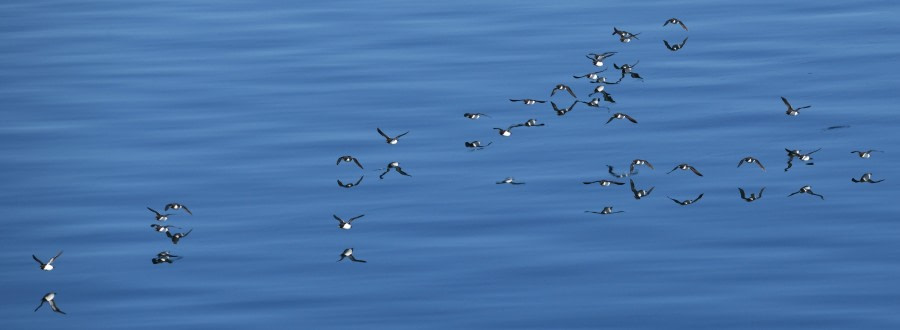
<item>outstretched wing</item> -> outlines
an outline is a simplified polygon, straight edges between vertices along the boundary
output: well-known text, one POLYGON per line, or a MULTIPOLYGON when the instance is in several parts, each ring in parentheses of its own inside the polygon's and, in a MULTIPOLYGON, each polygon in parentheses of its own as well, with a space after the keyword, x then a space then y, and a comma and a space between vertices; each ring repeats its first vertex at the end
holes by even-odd
POLYGON ((381 128, 376 128, 377 132, 382 136, 387 139, 390 139, 390 137, 385 134, 382 130, 379 129, 381 128))

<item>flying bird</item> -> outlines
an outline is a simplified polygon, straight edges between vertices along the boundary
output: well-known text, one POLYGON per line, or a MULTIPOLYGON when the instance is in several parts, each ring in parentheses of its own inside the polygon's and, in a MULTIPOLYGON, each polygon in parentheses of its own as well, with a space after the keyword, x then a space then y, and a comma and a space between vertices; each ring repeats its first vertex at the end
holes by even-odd
POLYGON ((352 182, 344 183, 340 180, 338 178, 337 183, 338 185, 344 188, 351 188, 360 184, 364 177, 365 176, 361 176, 355 183, 352 182))
POLYGON ((576 98, 578 98, 577 97, 570 87, 566 85, 562 84, 557 84, 551 92, 551 98, 558 91, 566 91, 572 96, 576 98))
POLYGON ((333 218, 338 221, 339 221, 339 228, 341 229, 348 230, 352 227, 351 223, 355 220, 364 216, 364 213, 363 215, 359 215, 355 217, 348 219, 350 220, 345 221, 336 215, 333 214, 333 218))
POLYGON ((665 21, 664 25, 662 26, 665 26, 669 24, 677 24, 681 26, 685 31, 688 31, 688 29, 684 23, 680 20, 676 18, 673 17, 665 21))
POLYGON ((192 213, 185 205, 177 203, 170 203, 165 206, 164 211, 171 209, 175 210, 184 209, 188 214, 192 215, 192 213))
POLYGON ((797 108, 793 108, 790 103, 789 103, 785 97, 781 97, 781 98, 783 102, 787 107, 786 114, 790 116, 796 116, 799 114, 799 110, 807 108, 809 108, 812 106, 805 106, 797 108))
POLYGON ((376 128, 377 131, 380 135, 386 139, 386 143, 391 144, 397 144, 399 141, 399 139, 409 133, 409 131, 403 133, 395 137, 391 137, 384 133, 380 128, 376 128))
POLYGON ((54 269, 54 267, 52 264, 62 253, 64 251, 59 251, 57 255, 49 259, 50 260, 46 263, 45 263, 38 258, 34 255, 33 254, 33 259, 40 264, 39 268, 42 270, 46 271, 50 271, 54 269))
POLYGON ((753 157, 748 156, 742 159, 736 167, 740 167, 743 163, 749 163, 758 165, 763 171, 766 171, 765 167, 764 167, 759 160, 753 157))
POLYGON ((695 175, 699 176, 703 176, 697 169, 692 166, 688 164, 684 163, 678 165, 668 172, 667 173, 667 174, 671 173, 676 170, 688 170, 692 171, 695 175))
POLYGON ((342 161, 345 162, 354 162, 359 168, 363 169, 363 167, 356 157, 355 159, 355 157, 348 155, 344 155, 346 156, 342 156, 337 159, 336 165, 339 165, 342 161))
POLYGON ((702 198, 704 194, 701 193, 699 196, 692 200, 689 200, 691 199, 681 201, 667 196, 668 198, 678 204, 683 206, 692 204, 698 201, 702 198))
POLYGON ((66 313, 60 310, 56 304, 54 298, 55 300, 55 293, 51 292, 46 294, 41 298, 40 305, 34 310, 35 312, 42 307, 45 302, 49 303, 51 310, 58 313, 62 314, 66 314, 66 313))

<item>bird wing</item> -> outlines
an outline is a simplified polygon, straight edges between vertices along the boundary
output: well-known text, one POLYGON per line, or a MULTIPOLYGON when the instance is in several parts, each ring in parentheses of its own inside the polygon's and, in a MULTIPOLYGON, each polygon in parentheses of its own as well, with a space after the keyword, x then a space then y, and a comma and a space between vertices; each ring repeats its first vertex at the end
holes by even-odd
POLYGON ((381 128, 376 128, 377 132, 382 136, 387 139, 390 139, 390 137, 385 134, 382 130, 379 129, 381 128))
POLYGON ((359 180, 355 183, 355 185, 359 185, 363 179, 364 177, 365 176, 361 176, 359 180))
POLYGON ((674 49, 673 49, 669 43, 665 40, 663 40, 665 47, 670 50, 676 50, 674 49))
POLYGON ((564 89, 571 95, 576 98, 577 98, 577 97, 570 87, 568 86, 564 86, 564 89))
POLYGON ((344 157, 342 156, 343 157, 339 157, 336 162, 336 166, 337 164, 338 166, 344 157))
POLYGON ((50 300, 49 303, 50 306, 53 311, 58 313, 65 314, 67 314, 66 313, 60 310, 57 306, 54 300, 50 300))
POLYGON ((355 162, 356 165, 362 169, 364 169, 362 165, 360 163, 357 158, 356 159, 355 157, 351 159, 355 162))
POLYGON ((399 139, 399 138, 404 136, 408 134, 411 131, 406 131, 408 132, 405 132, 395 137, 395 139, 399 139))
POLYGON ((766 171, 766 170, 762 163, 758 160, 755 161, 755 162, 762 170, 766 171))
POLYGON ((43 298, 42 298, 40 303, 38 307, 34 310, 35 312, 42 307, 45 301, 43 298))
POLYGON ((158 216, 162 215, 161 214, 155 210, 149 207, 147 207, 147 209, 154 213, 158 216))
POLYGON ((704 195, 702 192, 698 197, 693 200, 692 203, 695 202, 699 201, 704 195))
POLYGON ((183 207, 185 211, 191 215, 192 215, 192 213, 186 206, 182 205, 182 209, 183 207))
POLYGON ((347 221, 349 223, 355 220, 364 216, 364 214, 357 216, 352 218, 347 221))
POLYGON ((63 252, 64 251, 60 251, 57 255, 51 258, 48 262, 48 264, 50 264, 54 262, 63 252))
POLYGON ((744 190, 742 188, 738 188, 740 193, 740 195, 742 199, 746 199, 746 195, 744 190))
POLYGON ((688 29, 685 24, 681 21, 679 20, 678 22, 680 26, 684 28, 687 32, 688 30, 688 29))
POLYGON ((609 181, 610 183, 618 185, 624 185, 624 183, 623 182, 609 181))
POLYGON ((396 167, 395 170, 402 175, 407 176, 412 176, 408 174, 399 167, 396 167))
POLYGON ((689 166, 689 169, 698 176, 704 176, 697 170, 693 166, 689 166))
MULTIPOLYGON (((615 119, 615 116, 611 116, 613 117, 610 117, 608 121, 605 123, 608 124, 613 120, 615 119)), ((611 169, 610 172, 611 173, 612 173, 611 169)))
MULTIPOLYGON (((632 117, 626 114, 623 114, 627 120, 631 121, 633 123, 637 123, 637 121, 632 117)), ((649 166, 649 163, 648 164, 649 166)), ((652 166, 651 167, 652 169, 652 166)))
POLYGON ((33 259, 39 263, 39 264, 44 265, 44 263, 34 255, 32 255, 33 259))
POLYGON ((341 180, 337 179, 337 182, 339 186, 344 186, 344 184, 341 180))
POLYGON ((788 108, 788 109, 792 109, 792 107, 788 101, 787 101, 785 97, 781 97, 781 99, 783 102, 788 108))
POLYGON ((341 223, 344 223, 344 221, 339 217, 333 214, 333 218, 341 223))
POLYGON ((357 259, 351 254, 351 255, 347 257, 349 257, 351 261, 356 262, 360 262, 364 263, 366 262, 365 260, 357 259))

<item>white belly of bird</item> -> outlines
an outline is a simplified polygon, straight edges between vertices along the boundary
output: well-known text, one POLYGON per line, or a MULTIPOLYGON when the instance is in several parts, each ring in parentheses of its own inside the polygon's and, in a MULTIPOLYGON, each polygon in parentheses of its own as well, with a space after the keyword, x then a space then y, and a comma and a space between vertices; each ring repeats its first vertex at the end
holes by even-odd
POLYGON ((504 131, 500 133, 502 134, 500 135, 505 136, 509 136, 512 134, 508 131, 504 131))
POLYGON ((46 271, 50 271, 53 270, 54 267, 52 265, 48 264, 46 265, 42 268, 42 269, 46 271))
POLYGON ((394 139, 395 140, 391 140, 390 139, 389 144, 397 144, 398 142, 398 140, 394 139))
POLYGON ((351 228, 351 224, 347 223, 346 223, 342 225, 341 224, 341 229, 345 229, 346 230, 351 228))

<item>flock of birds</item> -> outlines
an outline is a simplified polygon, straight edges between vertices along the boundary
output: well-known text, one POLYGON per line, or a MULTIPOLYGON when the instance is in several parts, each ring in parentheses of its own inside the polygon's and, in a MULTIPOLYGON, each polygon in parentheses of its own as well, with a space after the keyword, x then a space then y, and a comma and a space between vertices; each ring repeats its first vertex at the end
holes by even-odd
MULTIPOLYGON (((158 232, 164 232, 173 244, 177 244, 183 238, 187 236, 191 233, 192 229, 185 233, 177 233, 173 234, 169 228, 181 228, 170 225, 151 224, 151 227, 158 232)), ((56 296, 56 292, 49 292, 42 297, 39 306, 33 311, 37 311, 46 303, 48 303, 52 311, 62 314, 67 314, 59 309, 55 301, 56 296)), ((175 260, 183 258, 172 254, 168 251, 164 251, 157 254, 151 261, 154 264, 167 263, 171 264, 175 260)), ((39 264, 39 268, 44 271, 50 271, 54 270, 53 263, 62 255, 63 251, 59 251, 55 256, 51 258, 45 263, 35 255, 32 255, 33 259, 39 264)), ((183 210, 190 215, 194 215, 185 205, 177 203, 169 203, 164 207, 164 211, 172 210, 174 211, 183 210)), ((161 222, 167 221, 173 214, 161 213, 149 207, 146 208, 155 214, 155 220, 161 222)))
MULTIPOLYGON (((530 106, 549 102, 557 116, 563 116, 572 111, 579 102, 589 107, 610 109, 604 103, 615 104, 615 100, 605 87, 622 83, 625 78, 644 80, 634 69, 640 63, 636 60, 634 64, 621 64, 613 63, 613 68, 619 72, 619 78, 614 82, 601 75, 608 69, 572 76, 576 79, 586 78, 591 83, 597 85, 589 95, 592 99, 588 101, 579 100, 572 88, 565 84, 557 84, 550 92, 550 97, 554 97, 558 92, 568 94, 575 99, 568 107, 562 108, 552 101, 527 98, 508 100, 530 106)), ((625 182, 616 180, 638 175, 638 166, 644 166, 652 170, 656 170, 650 161, 643 159, 635 159, 629 164, 627 172, 617 172, 613 166, 606 165, 612 180, 606 179, 583 181, 585 185, 597 184, 602 187, 625 185, 625 182)), ((822 148, 805 153, 800 150, 785 148, 787 159, 785 172, 792 168, 794 160, 798 160, 806 165, 814 165, 812 155, 822 148)), ((182 229, 171 225, 162 225, 154 223, 150 226, 157 232, 165 233, 172 243, 176 244, 191 233, 193 229, 183 233, 172 233, 171 228, 182 229)), ((524 122, 502 127, 493 127, 501 137, 511 137, 513 128, 526 127, 538 127, 546 125, 532 118, 524 122)), ((586 56, 596 68, 605 66, 605 61, 618 52, 588 53, 586 56)), ((638 188, 633 179, 629 178, 629 186, 634 198, 639 200, 648 196, 654 191, 655 187, 647 189, 638 188)), ((182 258, 167 251, 159 252, 151 261, 154 264, 171 263, 182 258)), ((747 193, 743 188, 738 188, 740 198, 747 202, 753 202, 762 198, 766 188, 762 187, 756 192, 747 193)), ((56 293, 51 292, 44 295, 35 311, 39 310, 46 302, 52 310, 64 315, 55 302, 56 293)), ((638 39, 639 33, 633 33, 613 27, 613 35, 618 36, 620 42, 627 43, 638 39)), ((391 161, 379 176, 381 180, 392 171, 404 176, 411 176, 395 161, 391 161)), ((345 220, 334 213, 333 217, 338 223, 338 228, 350 231, 353 222, 365 216, 361 214, 345 220)), ((388 145, 396 145, 409 131, 393 136, 386 133, 379 128, 375 129, 388 145)), ((54 269, 53 263, 63 254, 60 250, 55 256, 44 262, 33 254, 33 259, 38 263, 41 270, 50 271, 54 269)), ((673 167, 667 174, 677 171, 688 171, 698 177, 704 176, 694 165, 682 163, 673 167)), ((625 120, 633 124, 638 124, 638 120, 626 113, 616 112, 609 117, 605 124, 609 124, 617 120, 625 120)), ((343 249, 339 257, 338 262, 348 259, 353 262, 365 263, 367 261, 354 257, 354 247, 343 249)), ((786 98, 780 97, 786 108, 785 114, 789 116, 798 116, 800 111, 812 106, 793 107, 786 98)), ((756 165, 762 172, 767 170, 760 160, 752 156, 748 156, 739 160, 737 167, 747 164, 756 165)), ((338 158, 336 164, 350 163, 364 170, 362 163, 355 156, 345 155, 338 158)), ((824 200, 825 196, 814 192, 809 184, 786 196, 808 194, 824 200)), ((493 142, 483 143, 476 140, 465 142, 464 146, 474 151, 489 147, 493 142)), ((851 182, 875 184, 883 181, 873 179, 872 173, 865 173, 859 178, 852 178, 851 182)), ((681 200, 666 196, 678 205, 685 206, 699 202, 705 194, 700 193, 696 198, 681 200)), ((194 214, 182 203, 169 203, 164 208, 164 212, 169 210, 178 211, 183 209, 189 216, 194 214)), ((357 180, 345 182, 338 179, 336 184, 343 188, 352 188, 361 184, 366 175, 362 175, 357 180)), ((620 210, 614 210, 612 206, 606 206, 600 211, 589 210, 584 212, 603 215, 615 214, 625 212, 620 210)), ((850 151, 860 158, 868 159, 876 152, 884 151, 868 149, 850 151)), ((152 208, 147 207, 154 215, 156 221, 164 222, 175 214, 158 212, 152 208)), ((684 47, 688 39, 686 36, 680 44, 671 44, 663 39, 664 46, 671 51, 678 51, 684 47)), ((670 18, 664 22, 663 26, 676 25, 688 32, 688 27, 678 18, 670 18)), ((512 177, 506 177, 495 184, 521 185, 526 183, 517 181, 512 177)), ((464 113, 464 117, 474 121, 490 115, 484 113, 464 113)), ((833 126, 826 129, 844 128, 849 126, 833 126)))

